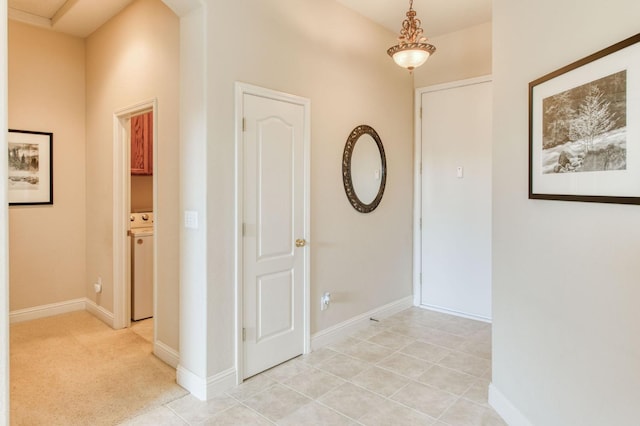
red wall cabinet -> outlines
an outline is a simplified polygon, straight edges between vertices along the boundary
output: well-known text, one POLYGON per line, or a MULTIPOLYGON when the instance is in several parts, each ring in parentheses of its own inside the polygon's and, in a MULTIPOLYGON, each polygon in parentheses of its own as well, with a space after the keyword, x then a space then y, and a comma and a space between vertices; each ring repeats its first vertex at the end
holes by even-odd
POLYGON ((131 117, 131 175, 153 175, 153 113, 149 112, 131 117))

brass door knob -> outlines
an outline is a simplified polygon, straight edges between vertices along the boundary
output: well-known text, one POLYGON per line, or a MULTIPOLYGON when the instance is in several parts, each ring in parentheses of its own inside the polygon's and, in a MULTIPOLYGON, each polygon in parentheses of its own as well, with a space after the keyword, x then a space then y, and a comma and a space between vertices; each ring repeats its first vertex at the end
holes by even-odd
POLYGON ((306 244, 306 240, 304 239, 297 239, 295 242, 296 247, 304 247, 306 244))

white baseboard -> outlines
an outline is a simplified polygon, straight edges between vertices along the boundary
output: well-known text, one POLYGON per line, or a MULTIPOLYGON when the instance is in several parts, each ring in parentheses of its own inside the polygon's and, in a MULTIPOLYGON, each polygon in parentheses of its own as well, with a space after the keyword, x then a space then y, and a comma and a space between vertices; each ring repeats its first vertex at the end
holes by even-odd
POLYGON ((433 305, 421 304, 418 307, 429 310, 461 317, 479 321, 491 323, 493 318, 476 315, 454 310, 449 309, 433 305))
POLYGON ((413 306, 413 296, 409 296, 394 302, 390 303, 367 312, 335 325, 326 329, 313 334, 311 338, 311 342, 312 350, 316 350, 322 347, 333 343, 360 329, 365 327, 369 324, 372 317, 379 319, 387 317, 413 306))
POLYGON ((206 380, 198 376, 189 370, 185 368, 180 365, 178 365, 176 373, 176 380, 178 385, 179 385, 188 391, 195 397, 202 401, 206 401, 206 395, 207 391, 206 380))
POLYGON ((9 316, 11 324, 43 318, 49 317, 71 312, 85 310, 86 298, 81 298, 62 302, 55 303, 17 310, 10 312, 9 316))
POLYGON ((532 424, 495 386, 492 382, 489 387, 489 395, 488 400, 489 404, 503 419, 509 426, 532 426, 532 424))
POLYGON ((177 368, 179 361, 179 353, 172 348, 168 346, 160 341, 156 341, 154 344, 154 355, 167 364, 174 368, 177 368))
POLYGON ((177 366, 177 383, 191 393, 195 397, 202 401, 210 399, 221 392, 228 390, 236 386, 236 372, 235 368, 231 368, 206 379, 198 376, 189 370, 179 365, 177 366))
POLYGON ((98 306, 91 300, 87 298, 80 298, 67 301, 33 307, 19 310, 11 311, 9 316, 11 324, 37 319, 49 317, 71 312, 86 310, 104 322, 112 328, 114 321, 113 314, 102 307, 98 306))
POLYGON ((90 299, 85 299, 86 303, 85 309, 90 313, 97 317, 99 319, 112 328, 114 328, 114 317, 113 313, 108 311, 104 308, 98 305, 90 299))
POLYGON ((207 396, 209 400, 215 395, 233 388, 233 387, 237 386, 237 373, 236 369, 232 367, 226 370, 208 378, 207 381, 207 396))

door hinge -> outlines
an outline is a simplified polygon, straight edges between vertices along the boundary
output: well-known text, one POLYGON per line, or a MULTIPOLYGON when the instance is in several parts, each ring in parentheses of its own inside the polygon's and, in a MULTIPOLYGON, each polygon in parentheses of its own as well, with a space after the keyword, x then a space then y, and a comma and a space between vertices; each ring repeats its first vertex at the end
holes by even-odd
POLYGON ((242 236, 244 237, 246 234, 246 225, 244 222, 242 225, 242 236))
POLYGON ((419 221, 419 228, 421 231, 422 227, 422 218, 420 218, 419 221))
POLYGON ((423 113, 423 109, 424 108, 420 107, 420 119, 422 119, 423 113))
POLYGON ((243 116, 242 123, 242 131, 245 132, 246 130, 246 120, 243 116))
POLYGON ((245 341, 246 339, 246 328, 243 328, 242 331, 242 340, 245 341))

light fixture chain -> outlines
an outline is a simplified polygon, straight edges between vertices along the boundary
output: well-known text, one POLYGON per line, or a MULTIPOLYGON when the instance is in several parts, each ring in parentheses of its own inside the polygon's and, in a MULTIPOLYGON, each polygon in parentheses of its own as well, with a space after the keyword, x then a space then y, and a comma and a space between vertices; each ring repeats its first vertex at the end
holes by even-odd
POLYGON ((413 0, 411 0, 410 5, 410 9, 406 12, 407 19, 403 20, 402 27, 398 40, 403 44, 416 43, 420 43, 426 41, 426 39, 423 35, 423 30, 421 27, 422 24, 420 19, 416 18, 416 12, 412 8, 413 0))

